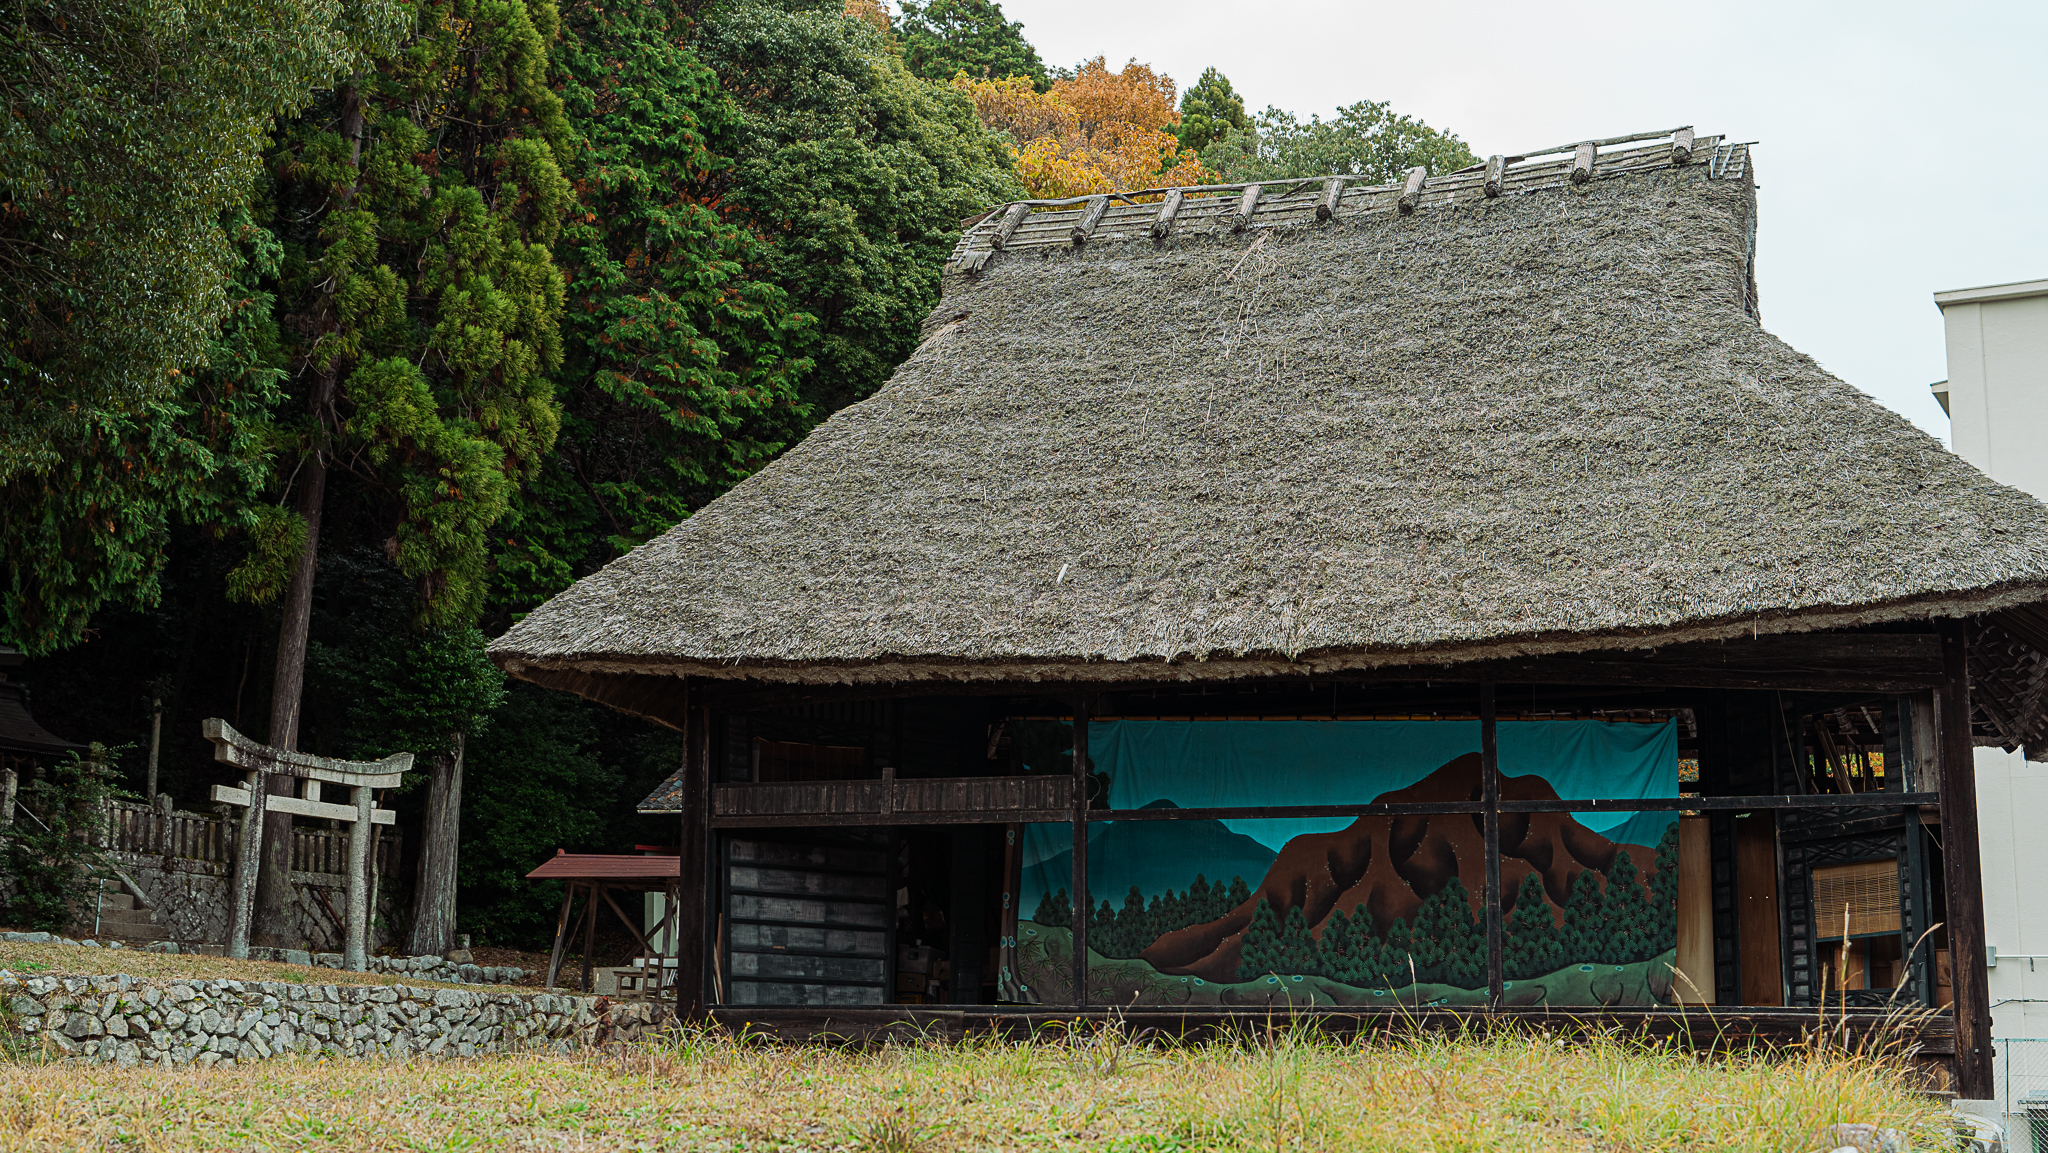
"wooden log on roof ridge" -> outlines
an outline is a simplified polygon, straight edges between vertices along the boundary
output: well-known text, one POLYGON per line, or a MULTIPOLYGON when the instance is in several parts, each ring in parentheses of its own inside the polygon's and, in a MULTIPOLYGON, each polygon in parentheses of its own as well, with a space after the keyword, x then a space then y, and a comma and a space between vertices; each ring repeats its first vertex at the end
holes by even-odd
POLYGON ((1502 193, 1502 187, 1505 174, 1506 158, 1496 153, 1485 161, 1483 188, 1485 196, 1489 198, 1498 198, 1502 193))
POLYGON ((1252 184, 1245 188, 1233 218, 1232 232, 1244 232, 1251 224, 1262 190, 1262 185, 1252 184))
POLYGON ((1593 141, 1587 141, 1577 145, 1570 171, 1570 181, 1575 184, 1584 184, 1590 179, 1597 156, 1597 146, 1593 141))
POLYGON ((1184 196, 1183 190, 1177 187, 1167 191, 1158 215, 1150 226, 1150 235, 1156 239, 1163 239, 1169 234, 1175 217, 1178 213, 1183 202, 1184 196))
POLYGON ((1077 245, 1085 244, 1102 220, 1108 208, 1109 196, 1099 195, 1088 201, 1088 207, 1082 219, 1073 226, 1070 233, 1071 241, 1077 245))
POLYGON ((1342 177, 1334 176, 1325 181, 1322 194, 1317 203, 1315 212, 1317 221, 1328 221, 1335 218, 1343 189, 1344 181, 1342 177))
POLYGON ((1675 167, 1689 163, 1694 141, 1694 133, 1691 127, 1678 129, 1673 135, 1672 163, 1675 167))
POLYGON ((1399 211, 1403 214, 1412 213, 1417 205, 1427 178, 1427 168, 1420 166, 1409 168, 1406 174, 1402 192, 1398 201, 1399 211))
POLYGON ((1018 202, 1011 205, 991 238, 990 245, 992 249, 1000 249, 1004 247, 1020 225, 1030 210, 1028 205, 1022 202, 1018 202))

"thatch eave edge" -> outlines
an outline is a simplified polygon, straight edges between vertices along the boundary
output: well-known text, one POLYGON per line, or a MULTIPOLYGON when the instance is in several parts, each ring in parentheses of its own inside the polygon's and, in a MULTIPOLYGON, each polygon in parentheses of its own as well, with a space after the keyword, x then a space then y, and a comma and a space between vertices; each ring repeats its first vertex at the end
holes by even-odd
POLYGON ((711 661, 687 658, 605 655, 546 657, 492 650, 490 657, 508 676, 545 681, 527 673, 574 672, 595 676, 616 675, 660 676, 775 685, 866 685, 925 682, 1106 684, 1173 681, 1208 682, 1281 676, 1309 677, 1410 667, 1425 671, 1481 661, 1660 648, 1669 645, 1832 630, 1918 619, 1972 617, 2048 601, 2048 582, 2028 582, 1992 589, 1917 597, 1865 606, 1776 610, 1771 614, 1695 622, 1664 629, 1631 629, 1602 633, 1498 638, 1400 650, 1334 650, 1294 655, 1238 655, 1168 661, 1054 658, 981 661, 916 656, 857 661, 711 661))

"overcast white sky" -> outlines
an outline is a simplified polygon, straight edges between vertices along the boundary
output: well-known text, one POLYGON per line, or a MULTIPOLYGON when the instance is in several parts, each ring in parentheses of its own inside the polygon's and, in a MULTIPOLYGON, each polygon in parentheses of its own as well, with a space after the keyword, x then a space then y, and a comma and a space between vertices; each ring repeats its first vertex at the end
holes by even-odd
POLYGON ((1282 5, 1200 0, 1079 4, 1069 0, 1002 0, 1049 64, 1067 65, 1103 53, 1114 68, 1134 56, 1188 85, 1209 65, 1223 70, 1254 112, 1273 104, 1304 116, 1363 99, 1381 100, 1465 139, 1480 156, 1682 124, 1758 143, 1753 152, 1760 190, 1759 289, 1765 327, 1944 440, 1948 425, 1926 386, 1947 376, 1934 291, 2048 277, 2048 1, 1818 3, 1778 0, 1400 3, 1303 0, 1282 5))

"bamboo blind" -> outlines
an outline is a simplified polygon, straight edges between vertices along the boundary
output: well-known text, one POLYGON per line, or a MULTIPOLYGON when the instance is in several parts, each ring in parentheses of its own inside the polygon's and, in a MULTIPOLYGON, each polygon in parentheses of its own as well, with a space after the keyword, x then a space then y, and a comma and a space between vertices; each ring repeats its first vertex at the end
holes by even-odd
POLYGON ((1895 860, 1888 859, 1817 868, 1811 873, 1817 936, 1823 939, 1838 939, 1842 936, 1843 914, 1847 909, 1849 936, 1900 931, 1902 927, 1898 868, 1895 860))

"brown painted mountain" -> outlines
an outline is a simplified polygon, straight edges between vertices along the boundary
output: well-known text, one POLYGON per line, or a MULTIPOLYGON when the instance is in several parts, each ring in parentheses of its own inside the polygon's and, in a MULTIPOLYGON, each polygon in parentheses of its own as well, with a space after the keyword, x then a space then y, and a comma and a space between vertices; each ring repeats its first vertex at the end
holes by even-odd
MULTIPOLYGON (((1161 972, 1223 982, 1236 980, 1243 936, 1261 900, 1269 901, 1280 919, 1299 906, 1317 936, 1333 908, 1352 916, 1363 906, 1381 935, 1398 918, 1412 923, 1421 904, 1456 876, 1471 894, 1484 893, 1483 832, 1478 814, 1432 816, 1366 816, 1340 831, 1294 837, 1282 849, 1253 895, 1221 919, 1165 934, 1143 951, 1142 957, 1161 972)), ((1526 876, 1537 874, 1556 911, 1565 908, 1578 875, 1586 869, 1608 871, 1620 851, 1627 850, 1644 884, 1657 854, 1650 847, 1612 842, 1564 813, 1501 815, 1502 893, 1509 908, 1526 876)), ((1464 803, 1481 799, 1480 757, 1472 753, 1447 763, 1413 786, 1380 795, 1375 801, 1393 803, 1464 803)), ((1546 779, 1533 775, 1502 777, 1502 798, 1518 800, 1559 799, 1546 779)))

